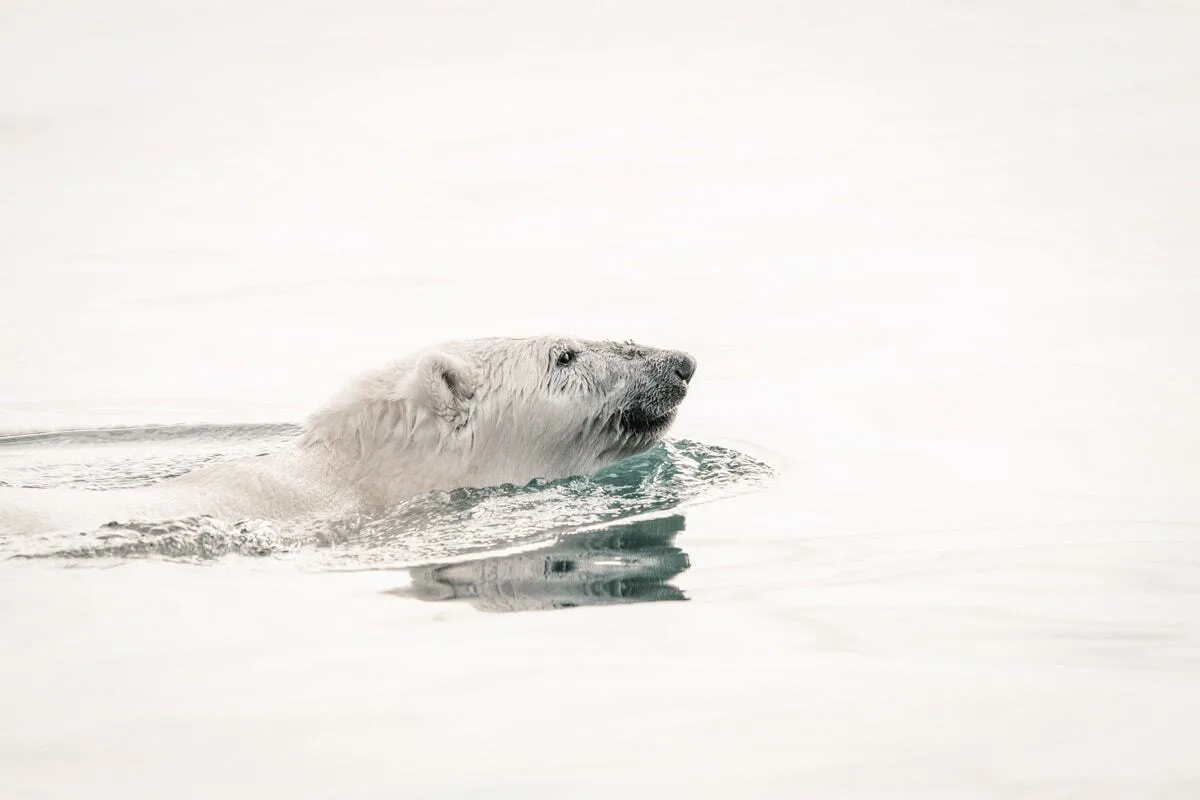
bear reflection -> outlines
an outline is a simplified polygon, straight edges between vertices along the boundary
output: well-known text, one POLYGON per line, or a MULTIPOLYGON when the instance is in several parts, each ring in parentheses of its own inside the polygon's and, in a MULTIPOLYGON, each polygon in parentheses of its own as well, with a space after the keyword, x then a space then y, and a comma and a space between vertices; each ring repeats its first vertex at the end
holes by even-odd
POLYGON ((457 563, 424 566, 411 569, 412 586, 393 593, 431 601, 465 599, 481 611, 508 611, 555 609, 583 606, 687 599, 682 591, 666 582, 690 567, 687 555, 673 544, 674 536, 685 528, 682 515, 671 516, 606 527, 600 530, 565 536, 547 549, 457 563))

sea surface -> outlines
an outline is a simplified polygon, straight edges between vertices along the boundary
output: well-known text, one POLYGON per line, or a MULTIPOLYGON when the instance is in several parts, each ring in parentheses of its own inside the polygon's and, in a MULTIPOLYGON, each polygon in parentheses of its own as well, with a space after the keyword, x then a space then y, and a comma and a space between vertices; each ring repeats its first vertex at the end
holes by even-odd
POLYGON ((0 796, 7 798, 313 797, 530 798, 673 797, 1192 800, 1200 791, 1200 131, 1200 6, 1172 0, 1015 2, 483 2, 48 0, 0 7, 0 483, 95 492, 150 483, 207 462, 271 451, 353 374, 442 339, 558 332, 688 350, 699 367, 665 446, 590 477, 423 495, 376 519, 320 519, 293 526, 194 518, 23 537, 0 531, 0 796))

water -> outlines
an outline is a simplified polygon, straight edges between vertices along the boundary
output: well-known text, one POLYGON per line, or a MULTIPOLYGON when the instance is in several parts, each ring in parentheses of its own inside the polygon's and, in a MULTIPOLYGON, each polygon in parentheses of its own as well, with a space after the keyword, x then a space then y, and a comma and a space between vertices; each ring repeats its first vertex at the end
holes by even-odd
POLYGON ((1 794, 5 797, 465 797, 1194 798, 1200 791, 1193 733, 1200 709, 1200 253, 1194 187, 1200 184, 1199 13, 1187 3, 770 3, 442 4, 255 0, 178 10, 134 0, 52 1, 0 10, 0 435, 75 430, 0 443, 0 482, 106 490, 276 446, 352 374, 441 339, 564 332, 688 350, 700 364, 668 447, 608 478, 428 496, 380 518, 284 530, 189 520, 169 529, 112 528, 1 543, 0 580, 1 794))
MULTIPOLYGON (((115 519, 96 531, 59 530, 38 536, 0 533, 0 553, 19 558, 114 559, 152 555, 197 562, 230 554, 261 556, 289 554, 302 567, 400 567, 506 547, 557 544, 571 548, 575 532, 599 528, 608 541, 621 541, 621 536, 608 536, 614 522, 635 516, 652 517, 644 523, 653 529, 661 512, 770 485, 774 473, 766 463, 731 449, 683 440, 670 440, 644 454, 623 460, 593 474, 554 481, 427 493, 405 501, 379 515, 319 513, 287 521, 252 518, 231 522, 210 516, 160 519, 115 519)), ((155 426, 17 434, 0 437, 0 460, 8 487, 97 491, 147 486, 198 467, 277 451, 300 433, 300 426, 284 424, 155 426)))

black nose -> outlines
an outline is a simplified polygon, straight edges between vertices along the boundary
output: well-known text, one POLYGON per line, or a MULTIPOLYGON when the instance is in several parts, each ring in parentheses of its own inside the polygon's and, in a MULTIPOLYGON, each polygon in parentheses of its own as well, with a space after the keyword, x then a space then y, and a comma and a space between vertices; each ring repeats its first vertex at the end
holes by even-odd
POLYGON ((672 356, 672 362, 675 373, 685 382, 689 382, 695 373, 696 365, 695 359, 684 353, 674 353, 672 356))

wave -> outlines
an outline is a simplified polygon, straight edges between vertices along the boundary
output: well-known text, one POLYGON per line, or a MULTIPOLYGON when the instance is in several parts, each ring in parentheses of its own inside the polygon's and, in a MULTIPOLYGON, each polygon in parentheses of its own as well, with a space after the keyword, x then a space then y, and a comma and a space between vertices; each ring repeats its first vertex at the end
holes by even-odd
MULTIPOLYGON (((573 535, 596 532, 621 521, 660 517, 670 510, 751 490, 769 481, 774 473, 767 464, 733 449, 686 440, 671 440, 647 453, 620 461, 590 476, 503 486, 427 493, 402 502, 381 515, 313 516, 287 522, 251 519, 231 523, 205 516, 158 521, 114 522, 89 533, 0 539, 9 555, 23 558, 88 559, 122 559, 154 557, 201 562, 232 555, 289 558, 308 566, 336 568, 395 568, 445 562, 506 548, 549 546, 573 535)), ((245 425, 237 426, 176 426, 69 431, 0 437, 0 463, 6 483, 23 486, 67 486, 96 490, 146 485, 211 461, 276 450, 299 430, 292 425, 245 425)))

